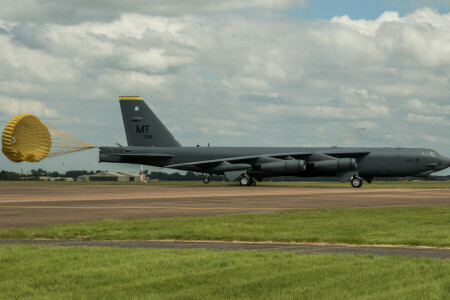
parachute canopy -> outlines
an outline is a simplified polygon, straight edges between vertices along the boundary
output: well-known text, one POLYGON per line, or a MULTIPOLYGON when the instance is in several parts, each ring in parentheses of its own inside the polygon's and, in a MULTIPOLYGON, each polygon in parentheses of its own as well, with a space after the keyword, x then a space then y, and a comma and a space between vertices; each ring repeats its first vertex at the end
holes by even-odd
POLYGON ((30 114, 21 114, 10 120, 5 127, 2 137, 2 150, 7 158, 14 162, 20 162, 24 161, 33 162, 38 162, 48 157, 53 157, 75 152, 82 151, 93 147, 43 123, 37 117, 30 114))

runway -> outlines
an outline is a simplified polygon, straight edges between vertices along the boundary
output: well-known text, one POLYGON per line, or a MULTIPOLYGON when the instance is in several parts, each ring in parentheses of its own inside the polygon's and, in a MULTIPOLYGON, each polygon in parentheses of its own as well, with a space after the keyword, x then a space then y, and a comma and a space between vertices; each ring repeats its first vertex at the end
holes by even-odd
POLYGON ((431 258, 450 259, 450 249, 446 248, 420 247, 380 246, 339 245, 308 244, 294 243, 269 243, 231 242, 203 241, 87 241, 65 240, 24 240, 0 240, 0 246, 13 245, 57 246, 70 247, 78 246, 93 247, 143 248, 164 249, 204 249, 224 251, 258 251, 265 252, 270 251, 293 252, 297 252, 305 254, 346 254, 357 255, 394 256, 405 256, 423 258, 431 258))
POLYGON ((450 205, 450 191, 446 189, 373 189, 327 188, 259 187, 224 186, 220 187, 203 186, 199 187, 167 186, 101 185, 0 185, 0 228, 18 227, 108 219, 128 219, 150 217, 194 216, 240 213, 258 213, 317 208, 376 207, 391 206, 403 206, 450 205))

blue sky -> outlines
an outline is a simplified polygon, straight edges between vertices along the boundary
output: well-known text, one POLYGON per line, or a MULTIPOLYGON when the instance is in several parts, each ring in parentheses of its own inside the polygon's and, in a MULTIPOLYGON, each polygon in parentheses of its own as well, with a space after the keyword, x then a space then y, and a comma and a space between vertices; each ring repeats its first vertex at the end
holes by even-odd
POLYGON ((286 11, 286 14, 308 20, 315 19, 330 19, 335 16, 346 15, 353 19, 375 19, 384 12, 390 10, 399 12, 401 16, 425 6, 436 9, 441 13, 448 13, 450 5, 450 1, 428 1, 400 0, 396 1, 392 0, 309 0, 304 6, 286 11))

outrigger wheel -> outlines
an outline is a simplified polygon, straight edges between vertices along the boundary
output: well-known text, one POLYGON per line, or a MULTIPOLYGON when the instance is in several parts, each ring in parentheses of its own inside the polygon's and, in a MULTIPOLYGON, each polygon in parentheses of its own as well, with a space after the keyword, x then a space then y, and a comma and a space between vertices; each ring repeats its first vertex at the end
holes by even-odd
POLYGON ((360 188, 363 184, 363 180, 359 176, 355 176, 351 178, 351 184, 353 188, 360 188))
POLYGON ((203 178, 203 182, 204 184, 208 184, 209 182, 209 177, 207 176, 203 178))

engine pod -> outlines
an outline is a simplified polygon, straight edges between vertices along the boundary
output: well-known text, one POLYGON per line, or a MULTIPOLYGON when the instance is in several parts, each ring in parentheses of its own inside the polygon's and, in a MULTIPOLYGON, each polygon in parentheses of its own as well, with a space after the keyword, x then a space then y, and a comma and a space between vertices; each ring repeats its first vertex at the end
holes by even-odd
POLYGON ((268 172, 272 172, 276 173, 280 172, 291 173, 296 173, 305 171, 306 167, 306 165, 305 161, 301 160, 284 160, 286 161, 275 162, 262 164, 261 167, 261 171, 268 172))
POLYGON ((357 165, 356 159, 352 158, 341 158, 337 159, 331 160, 318 161, 314 162, 314 169, 324 171, 332 171, 349 170, 354 169, 358 166, 357 165))

